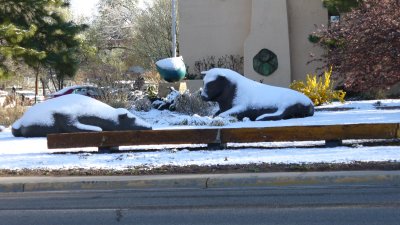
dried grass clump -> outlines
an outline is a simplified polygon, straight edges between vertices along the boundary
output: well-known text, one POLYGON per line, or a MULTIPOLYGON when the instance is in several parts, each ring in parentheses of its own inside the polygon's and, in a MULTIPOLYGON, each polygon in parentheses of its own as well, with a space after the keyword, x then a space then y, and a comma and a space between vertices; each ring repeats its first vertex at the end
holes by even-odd
POLYGON ((146 97, 142 97, 144 98, 136 99, 133 103, 132 108, 137 111, 142 111, 147 112, 151 110, 152 108, 152 102, 146 97))
POLYGON ((6 108, 0 107, 0 125, 2 125, 6 127, 10 126, 17 120, 22 117, 22 116, 25 112, 27 109, 27 107, 18 105, 17 105, 13 107, 8 107, 6 108))
POLYGON ((182 113, 183 114, 192 115, 196 114, 200 116, 212 116, 215 112, 216 103, 206 102, 201 99, 200 91, 196 91, 198 92, 192 93, 186 92, 181 95, 177 96, 173 104, 176 112, 182 113))

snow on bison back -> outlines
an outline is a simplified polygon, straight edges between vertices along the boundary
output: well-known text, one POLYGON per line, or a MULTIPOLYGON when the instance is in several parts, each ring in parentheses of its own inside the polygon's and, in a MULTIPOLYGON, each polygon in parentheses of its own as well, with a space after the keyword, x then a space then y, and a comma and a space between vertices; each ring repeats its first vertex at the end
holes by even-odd
POLYGON ((85 96, 77 94, 71 94, 51 99, 35 105, 28 109, 23 116, 12 125, 12 132, 15 137, 45 137, 51 133, 61 133, 82 132, 103 131, 132 130, 148 130, 152 129, 151 125, 139 118, 135 116, 127 110, 122 108, 116 109, 95 99, 85 96))

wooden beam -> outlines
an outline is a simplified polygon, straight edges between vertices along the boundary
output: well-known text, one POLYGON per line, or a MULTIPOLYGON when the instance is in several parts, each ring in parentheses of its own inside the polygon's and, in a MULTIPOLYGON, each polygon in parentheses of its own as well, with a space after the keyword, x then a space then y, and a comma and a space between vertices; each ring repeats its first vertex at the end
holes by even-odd
POLYGON ((399 124, 350 124, 346 125, 334 125, 312 126, 302 126, 257 128, 227 129, 221 129, 221 138, 224 143, 232 142, 236 143, 259 142, 290 141, 303 141, 326 140, 330 141, 333 140, 360 139, 393 139, 398 138, 398 130, 399 124))
POLYGON ((47 137, 48 149, 61 148, 93 147, 112 147, 136 145, 147 145, 170 144, 203 144, 219 142, 217 139, 219 138, 219 130, 215 129, 195 129, 187 130, 184 129, 180 130, 148 130, 126 131, 90 132, 82 133, 49 134, 47 137))
POLYGON ((143 145, 180 144, 213 144, 221 146, 227 143, 275 142, 278 141, 311 141, 315 140, 338 141, 349 139, 393 139, 400 138, 400 131, 399 124, 395 123, 387 124, 359 124, 337 125, 311 126, 270 127, 256 128, 231 128, 209 129, 191 129, 169 130, 149 130, 127 131, 99 132, 78 133, 56 134, 48 134, 47 139, 49 149, 60 148, 95 147, 105 148, 122 146, 143 145))

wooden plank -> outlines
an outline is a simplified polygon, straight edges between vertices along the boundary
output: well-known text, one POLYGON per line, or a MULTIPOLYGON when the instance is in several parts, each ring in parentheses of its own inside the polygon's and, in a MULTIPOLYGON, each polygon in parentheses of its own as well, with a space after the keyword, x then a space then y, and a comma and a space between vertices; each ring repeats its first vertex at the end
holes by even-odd
POLYGON ((242 129, 229 128, 221 130, 221 139, 223 143, 236 143, 259 142, 290 141, 302 141, 325 140, 335 140, 358 139, 393 139, 398 138, 398 134, 399 124, 359 124, 337 125, 311 126, 272 127, 264 128, 240 128, 242 129))
POLYGON ((219 131, 218 129, 193 129, 189 130, 183 129, 181 130, 148 130, 126 131, 100 132, 75 133, 55 134, 49 134, 47 137, 48 149, 61 148, 93 147, 111 147, 135 145, 146 145, 169 144, 204 144, 218 142, 217 140, 219 131))
POLYGON ((394 123, 389 124, 359 124, 337 125, 311 126, 274 127, 254 128, 233 128, 211 129, 193 129, 171 130, 154 130, 132 131, 94 132, 82 133, 52 134, 48 135, 47 140, 49 149, 60 148, 94 147, 112 147, 136 145, 182 144, 210 144, 239 143, 264 142, 285 141, 302 141, 325 140, 330 141, 352 139, 393 139, 400 138, 400 124, 394 123))

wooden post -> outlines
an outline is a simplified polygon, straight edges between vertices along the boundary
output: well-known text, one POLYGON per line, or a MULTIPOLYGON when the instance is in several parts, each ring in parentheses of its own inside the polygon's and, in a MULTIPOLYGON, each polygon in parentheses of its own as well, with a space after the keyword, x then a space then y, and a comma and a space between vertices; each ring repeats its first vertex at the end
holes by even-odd
POLYGON ((98 147, 98 152, 101 153, 115 153, 119 152, 119 147, 98 147))
POLYGON ((212 143, 208 143, 207 146, 208 150, 219 150, 226 149, 227 147, 227 143, 222 142, 221 137, 221 129, 218 129, 217 132, 217 134, 214 141, 212 143))
POLYGON ((325 147, 330 148, 339 147, 337 146, 342 146, 343 144, 342 140, 325 140, 325 147))

